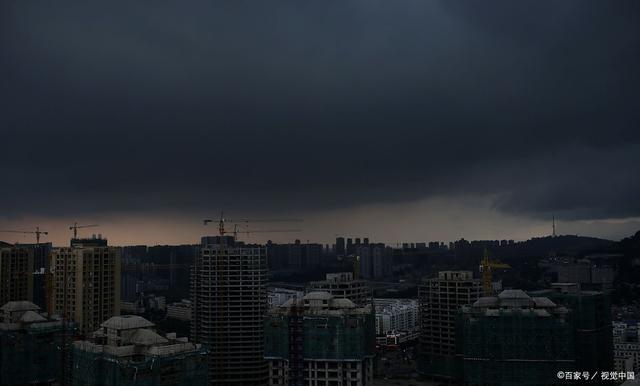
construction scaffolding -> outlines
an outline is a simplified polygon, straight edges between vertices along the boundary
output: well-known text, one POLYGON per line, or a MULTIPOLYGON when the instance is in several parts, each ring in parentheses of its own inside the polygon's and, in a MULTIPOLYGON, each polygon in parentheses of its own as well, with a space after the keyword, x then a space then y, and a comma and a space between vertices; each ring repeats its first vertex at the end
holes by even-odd
POLYGON ((192 273, 191 294, 193 318, 191 325, 191 340, 207 345, 211 350, 208 357, 211 384, 216 385, 265 385, 268 375, 268 363, 264 360, 263 349, 263 333, 262 328, 267 308, 267 265, 266 252, 264 248, 235 243, 231 236, 204 237, 192 273))
POLYGON ((62 379, 63 345, 64 330, 59 322, 50 322, 39 325, 32 325, 28 328, 20 329, 0 329, 0 385, 48 384, 62 379))
POLYGON ((592 372, 603 371, 613 368, 613 349, 612 320, 610 310, 610 297, 607 293, 596 291, 580 291, 578 284, 572 284, 573 289, 568 288, 569 284, 558 284, 552 284, 553 290, 536 291, 536 296, 543 296, 547 297, 556 303, 564 306, 571 310, 575 344, 576 348, 576 364, 579 369, 592 372))
POLYGON ((289 362, 290 386, 304 386, 304 320, 303 309, 299 307, 294 303, 290 309, 289 321, 289 362))
MULTIPOLYGON (((375 349, 375 321, 370 314, 364 314, 359 317, 347 316, 334 316, 330 317, 316 316, 304 316, 303 347, 304 359, 358 360, 367 357, 373 357, 375 349)), ((273 357, 290 359, 292 355, 290 342, 292 337, 289 333, 292 329, 290 316, 269 317, 265 324, 265 357, 273 357)))
POLYGON ((539 309, 489 309, 471 310, 471 307, 465 307, 457 319, 458 329, 457 346, 461 357, 465 385, 475 385, 498 384, 505 386, 528 385, 549 385, 558 381, 556 375, 558 371, 566 371, 583 370, 576 368, 573 330, 568 314, 558 315, 539 309))
POLYGON ((363 386, 372 384, 373 368, 373 360, 375 356, 375 317, 373 305, 358 307, 350 300, 343 298, 336 298, 327 292, 311 292, 302 299, 291 299, 283 305, 271 310, 264 323, 265 339, 264 353, 270 367, 269 385, 285 385, 342 384, 353 386, 363 386))
POLYGON ((73 363, 73 385, 130 386, 176 385, 181 386, 205 386, 209 384, 206 357, 207 350, 202 347, 196 351, 184 352, 179 352, 173 355, 152 356, 146 355, 137 355, 122 357, 101 351, 90 351, 74 346, 72 351, 73 363))

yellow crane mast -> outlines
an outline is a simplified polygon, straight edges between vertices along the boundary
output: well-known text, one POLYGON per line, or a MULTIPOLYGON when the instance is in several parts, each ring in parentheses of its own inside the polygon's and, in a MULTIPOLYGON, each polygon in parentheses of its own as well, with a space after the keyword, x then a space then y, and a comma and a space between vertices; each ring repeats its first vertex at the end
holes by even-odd
POLYGON ((509 269, 512 267, 507 264, 489 260, 489 253, 487 249, 485 249, 484 254, 480 267, 480 271, 482 275, 482 280, 483 290, 484 296, 492 296, 492 271, 495 269, 509 269))

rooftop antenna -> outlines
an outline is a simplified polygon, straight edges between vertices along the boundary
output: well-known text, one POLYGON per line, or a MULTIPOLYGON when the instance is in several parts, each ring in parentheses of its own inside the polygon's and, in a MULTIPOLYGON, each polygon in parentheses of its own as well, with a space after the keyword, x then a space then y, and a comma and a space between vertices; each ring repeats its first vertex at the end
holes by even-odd
POLYGON ((553 215, 552 220, 552 237, 554 237, 555 239, 556 235, 555 220, 555 215, 553 215))

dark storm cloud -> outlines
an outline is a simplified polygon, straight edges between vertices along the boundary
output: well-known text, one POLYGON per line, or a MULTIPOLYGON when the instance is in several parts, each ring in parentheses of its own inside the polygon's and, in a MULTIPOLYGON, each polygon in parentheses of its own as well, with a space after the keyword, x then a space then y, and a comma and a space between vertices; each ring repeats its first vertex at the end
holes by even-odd
POLYGON ((289 210, 325 209, 379 201, 404 201, 436 195, 485 194, 496 196, 496 209, 542 217, 552 212, 568 218, 640 217, 638 79, 640 64, 640 4, 633 1, 503 1, 481 2, 467 1, 189 2, 45 2, 5 1, 1 6, 2 87, 0 172, 4 176, 0 197, 0 213, 7 215, 38 213, 58 214, 173 209, 192 211, 226 208, 289 210))

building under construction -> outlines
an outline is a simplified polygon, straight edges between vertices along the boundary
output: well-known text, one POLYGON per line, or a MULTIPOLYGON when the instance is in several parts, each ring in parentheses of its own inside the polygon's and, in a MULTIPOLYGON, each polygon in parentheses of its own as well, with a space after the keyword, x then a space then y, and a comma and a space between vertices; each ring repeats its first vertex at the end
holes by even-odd
POLYGON ((572 316, 573 331, 576 348, 576 367, 581 370, 593 372, 600 371, 609 371, 614 367, 613 352, 613 331, 610 300, 610 295, 606 292, 582 290, 579 283, 552 283, 551 289, 531 292, 530 295, 547 297, 556 303, 570 309, 572 316))
POLYGON ((242 243, 236 243, 235 238, 230 236, 216 236, 214 237, 203 237, 199 254, 192 269, 191 290, 192 319, 191 326, 191 336, 194 341, 207 345, 210 349, 208 360, 211 385, 266 385, 268 376, 268 365, 264 358, 264 337, 263 324, 267 309, 267 261, 265 247, 246 246, 242 243))
POLYGON ((463 382, 466 385, 501 385, 506 386, 525 385, 540 386, 558 383, 557 372, 564 371, 587 370, 576 367, 573 329, 570 312, 567 308, 556 304, 547 297, 531 297, 520 290, 505 290, 496 297, 482 297, 471 306, 464 306, 458 316, 457 343, 461 358, 463 382))
POLYGON ((162 336, 154 331, 154 324, 139 316, 127 315, 113 317, 102 323, 100 329, 94 333, 90 340, 73 342, 73 366, 72 375, 73 385, 93 385, 108 386, 130 385, 142 386, 163 385, 208 386, 208 371, 206 361, 206 350, 202 345, 189 342, 187 338, 177 338, 174 333, 162 336))
POLYGON ((326 292, 310 292, 301 299, 291 299, 281 306, 272 309, 265 323, 265 357, 269 362, 269 385, 339 385, 360 386, 373 385, 373 364, 375 353, 375 317, 371 304, 360 308, 348 299, 336 297, 326 292))
POLYGON ((0 385, 23 385, 30 384, 47 385, 60 384, 63 374, 63 342, 65 333, 73 333, 73 325, 63 323, 61 319, 51 319, 47 314, 40 312, 40 307, 28 301, 15 301, 4 304, 0 309, 0 385))
POLYGON ((34 256, 34 251, 30 248, 8 245, 0 247, 0 305, 13 301, 33 300, 34 284, 33 266, 34 256))
POLYGON ((336 273, 327 273, 324 281, 312 281, 307 286, 307 292, 320 291, 328 292, 333 296, 337 298, 345 298, 350 300, 359 306, 363 306, 372 302, 372 292, 370 287, 366 281, 354 278, 353 272, 340 272, 336 273))
POLYGON ((472 271, 443 271, 438 273, 438 277, 425 280, 419 288, 420 326, 420 339, 417 369, 423 375, 430 378, 449 379, 457 378, 460 373, 459 362, 456 357, 456 316, 461 306, 473 304, 482 294, 482 285, 480 280, 474 278, 472 271))

